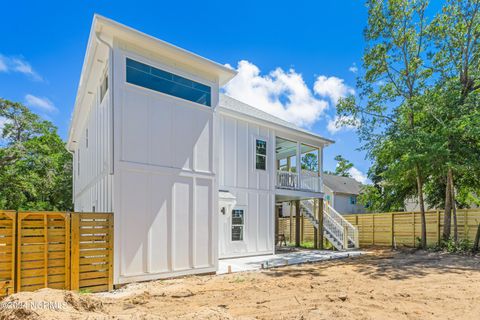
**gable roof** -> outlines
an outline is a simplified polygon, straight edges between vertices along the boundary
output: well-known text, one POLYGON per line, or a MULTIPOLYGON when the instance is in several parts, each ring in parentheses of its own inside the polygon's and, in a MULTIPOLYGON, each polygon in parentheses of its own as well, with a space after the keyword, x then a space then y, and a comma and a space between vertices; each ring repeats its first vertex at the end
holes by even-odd
POLYGON ((219 107, 232 112, 244 115, 251 118, 285 128, 303 133, 324 141, 326 145, 334 143, 334 141, 323 137, 319 135, 299 127, 292 123, 284 120, 261 110, 252 106, 235 99, 229 96, 224 94, 219 94, 219 107))
POLYGON ((332 190, 332 192, 337 193, 352 194, 356 195, 360 194, 363 186, 361 183, 352 178, 339 176, 328 174, 323 174, 323 182, 325 186, 332 190))

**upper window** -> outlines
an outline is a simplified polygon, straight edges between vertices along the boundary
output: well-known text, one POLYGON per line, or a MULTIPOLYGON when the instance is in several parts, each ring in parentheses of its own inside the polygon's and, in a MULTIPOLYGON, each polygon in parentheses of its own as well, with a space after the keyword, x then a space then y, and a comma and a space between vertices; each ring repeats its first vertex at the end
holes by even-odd
POLYGON ((244 225, 244 210, 240 209, 235 209, 233 210, 232 211, 232 241, 243 241, 244 225))
POLYGON ((356 196, 350 196, 350 203, 351 205, 355 205, 357 203, 357 199, 356 196))
POLYGON ((261 170, 266 170, 266 141, 258 139, 256 141, 255 157, 256 165, 256 169, 261 170))
POLYGON ((211 107, 211 89, 210 87, 188 79, 147 65, 128 58, 126 60, 126 82, 167 94, 207 106, 211 107))

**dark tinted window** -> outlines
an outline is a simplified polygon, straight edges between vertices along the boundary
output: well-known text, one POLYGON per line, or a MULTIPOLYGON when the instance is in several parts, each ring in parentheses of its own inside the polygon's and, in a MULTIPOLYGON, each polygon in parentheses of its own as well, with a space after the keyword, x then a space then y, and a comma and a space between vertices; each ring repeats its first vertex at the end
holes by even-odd
POLYGON ((127 82, 133 84, 177 97, 211 107, 211 89, 210 87, 188 79, 147 65, 131 59, 127 58, 126 62, 127 68, 126 72, 127 76, 127 82))
POLYGON ((256 150, 255 148, 256 158, 255 160, 256 164, 256 169, 261 170, 266 170, 266 141, 257 139, 256 142, 256 150))

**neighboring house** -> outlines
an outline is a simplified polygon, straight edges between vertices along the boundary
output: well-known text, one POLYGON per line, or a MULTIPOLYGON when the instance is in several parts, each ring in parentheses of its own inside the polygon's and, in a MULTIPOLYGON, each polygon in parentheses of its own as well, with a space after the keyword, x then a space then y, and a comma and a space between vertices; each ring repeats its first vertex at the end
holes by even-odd
POLYGON ((363 185, 359 182, 352 178, 339 176, 328 174, 323 174, 323 180, 326 203, 330 204, 335 210, 341 214, 346 214, 365 213, 366 211, 365 207, 358 202, 358 197, 362 190, 363 185))
POLYGON ((74 154, 74 205, 76 211, 114 212, 114 284, 200 273, 215 272, 219 258, 275 253, 275 204, 286 201, 323 198, 321 179, 323 148, 333 142, 220 93, 218 89, 237 74, 234 70, 100 16, 95 15, 91 30, 71 123, 67 146, 74 154), (318 169, 311 171, 301 170, 299 159, 308 152, 318 155, 318 169))

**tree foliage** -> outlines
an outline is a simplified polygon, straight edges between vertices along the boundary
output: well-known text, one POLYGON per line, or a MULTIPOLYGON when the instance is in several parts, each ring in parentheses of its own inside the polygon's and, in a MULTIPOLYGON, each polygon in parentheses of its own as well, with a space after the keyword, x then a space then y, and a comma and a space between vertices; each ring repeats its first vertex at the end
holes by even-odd
POLYGON ((450 230, 450 211, 458 206, 464 206, 478 193, 480 177, 480 133, 479 94, 480 87, 479 50, 480 26, 479 14, 480 0, 445 0, 442 10, 431 17, 427 16, 429 2, 425 0, 370 0, 366 2, 369 16, 365 36, 367 45, 363 59, 364 72, 357 81, 359 96, 350 96, 340 101, 337 110, 340 118, 359 123, 358 131, 363 143, 363 147, 374 164, 368 174, 373 183, 361 201, 371 204, 371 209, 386 210, 398 210, 407 199, 417 196, 422 214, 422 246, 426 245, 426 237, 424 195, 428 204, 442 206, 446 210, 444 236, 448 239, 450 230))
POLYGON ((3 124, 0 137, 0 209, 48 210, 72 210, 72 162, 71 155, 66 151, 64 143, 57 133, 57 129, 51 122, 43 120, 22 104, 0 99, 0 118, 3 124))

